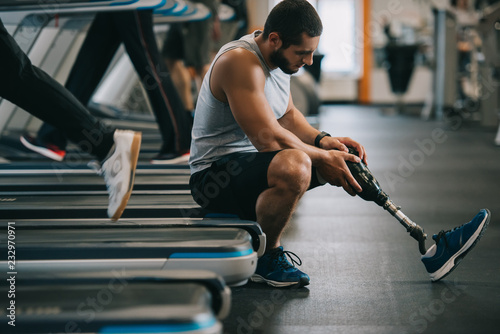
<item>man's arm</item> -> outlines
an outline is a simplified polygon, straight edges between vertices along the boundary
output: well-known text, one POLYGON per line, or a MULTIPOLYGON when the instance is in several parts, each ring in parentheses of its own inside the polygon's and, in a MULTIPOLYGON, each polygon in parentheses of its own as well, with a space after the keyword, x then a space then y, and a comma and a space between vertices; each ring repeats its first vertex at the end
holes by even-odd
POLYGON ((292 96, 290 93, 288 106, 287 111, 283 117, 278 120, 279 124, 286 129, 293 133, 301 140, 305 143, 314 146, 314 142, 316 137, 320 132, 310 125, 305 118, 301 112, 295 107, 293 101, 292 96))
MULTIPOLYGON (((282 118, 278 120, 279 124, 293 133, 305 143, 314 146, 314 142, 317 136, 320 132, 310 125, 302 113, 295 107, 291 94, 290 95, 288 109, 286 113, 282 118)), ((357 142, 348 137, 323 137, 320 142, 320 147, 324 149, 331 150, 333 149, 348 152, 348 147, 352 147, 358 151, 360 157, 366 165, 366 153, 364 147, 357 142)))
MULTIPOLYGON (((260 151, 272 151, 291 148, 307 149, 306 145, 295 135, 279 124, 268 102, 264 91, 265 81, 265 76, 258 58, 249 51, 242 49, 236 49, 226 53, 219 58, 214 66, 210 81, 211 90, 216 98, 229 104, 236 121, 256 148, 260 151)), ((312 160, 320 159, 321 150, 314 149, 309 152, 312 160)))
POLYGON ((345 152, 320 149, 305 143, 296 135, 281 125, 276 118, 264 94, 265 76, 259 61, 251 52, 241 49, 235 49, 226 53, 219 58, 213 68, 210 79, 210 85, 213 95, 220 101, 229 103, 231 109, 236 121, 256 148, 261 152, 289 149, 297 149, 306 153, 311 159, 313 165, 317 167, 324 179, 332 185, 341 186, 351 195, 355 195, 354 189, 359 192, 361 188, 349 171, 345 161, 359 162, 359 158, 345 152))

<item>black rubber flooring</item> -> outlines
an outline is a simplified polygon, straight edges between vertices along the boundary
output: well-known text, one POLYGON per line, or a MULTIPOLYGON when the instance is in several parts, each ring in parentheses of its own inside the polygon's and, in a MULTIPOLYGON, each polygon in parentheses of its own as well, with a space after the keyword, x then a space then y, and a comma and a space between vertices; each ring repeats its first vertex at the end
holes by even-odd
POLYGON ((464 122, 458 130, 447 130, 445 124, 434 121, 422 121, 416 116, 405 115, 385 116, 376 108, 348 106, 328 106, 322 108, 320 120, 321 129, 338 136, 348 136, 362 143, 367 149, 369 167, 383 188, 411 219, 424 228, 428 235, 427 248, 433 243, 431 236, 443 229, 449 229, 467 222, 482 208, 490 209, 492 216, 489 227, 482 239, 453 272, 440 282, 432 283, 421 261, 417 245, 395 218, 375 204, 351 197, 340 188, 326 186, 312 190, 305 195, 282 241, 285 249, 295 252, 303 261, 301 269, 311 276, 311 285, 300 289, 276 289, 252 283, 233 289, 233 304, 230 316, 224 323, 224 333, 308 333, 500 333, 500 148, 493 146, 495 130, 481 127, 476 123, 464 122))

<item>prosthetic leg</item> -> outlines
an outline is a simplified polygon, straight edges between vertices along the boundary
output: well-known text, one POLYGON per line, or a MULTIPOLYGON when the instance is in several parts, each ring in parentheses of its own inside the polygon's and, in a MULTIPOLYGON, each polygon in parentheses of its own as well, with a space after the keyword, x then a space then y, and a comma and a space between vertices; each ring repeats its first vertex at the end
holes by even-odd
MULTIPOLYGON (((416 224, 401 211, 400 207, 396 206, 385 192, 381 188, 378 182, 368 168, 363 162, 357 163, 346 161, 347 165, 355 179, 359 183, 363 190, 357 195, 367 201, 372 201, 381 206, 399 221, 406 229, 414 239, 418 241, 419 250, 422 255, 426 253, 425 241, 427 236, 424 232, 423 228, 416 224)), ((359 153, 350 148, 349 153, 357 155, 359 153)))

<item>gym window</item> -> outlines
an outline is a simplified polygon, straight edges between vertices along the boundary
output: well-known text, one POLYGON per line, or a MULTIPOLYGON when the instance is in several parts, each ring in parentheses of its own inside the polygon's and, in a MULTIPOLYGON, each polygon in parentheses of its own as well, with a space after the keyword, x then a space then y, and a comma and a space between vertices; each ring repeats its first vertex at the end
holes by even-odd
MULTIPOLYGON (((361 12, 361 5, 359 1, 351 0, 308 0, 316 9, 321 17, 324 29, 318 48, 319 53, 324 55, 321 65, 323 73, 333 75, 359 77, 362 58, 363 42, 360 26, 361 12)), ((281 1, 279 0, 274 0, 269 2, 271 8, 281 1)))

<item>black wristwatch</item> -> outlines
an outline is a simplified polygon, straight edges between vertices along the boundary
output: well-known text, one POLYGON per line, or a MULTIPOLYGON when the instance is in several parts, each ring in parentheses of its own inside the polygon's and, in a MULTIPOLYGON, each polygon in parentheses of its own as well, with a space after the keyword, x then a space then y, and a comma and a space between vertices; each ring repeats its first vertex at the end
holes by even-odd
POLYGON ((324 131, 321 132, 321 133, 317 135, 315 139, 314 144, 316 147, 320 148, 320 143, 321 139, 322 139, 327 136, 330 137, 332 136, 328 133, 324 131))

